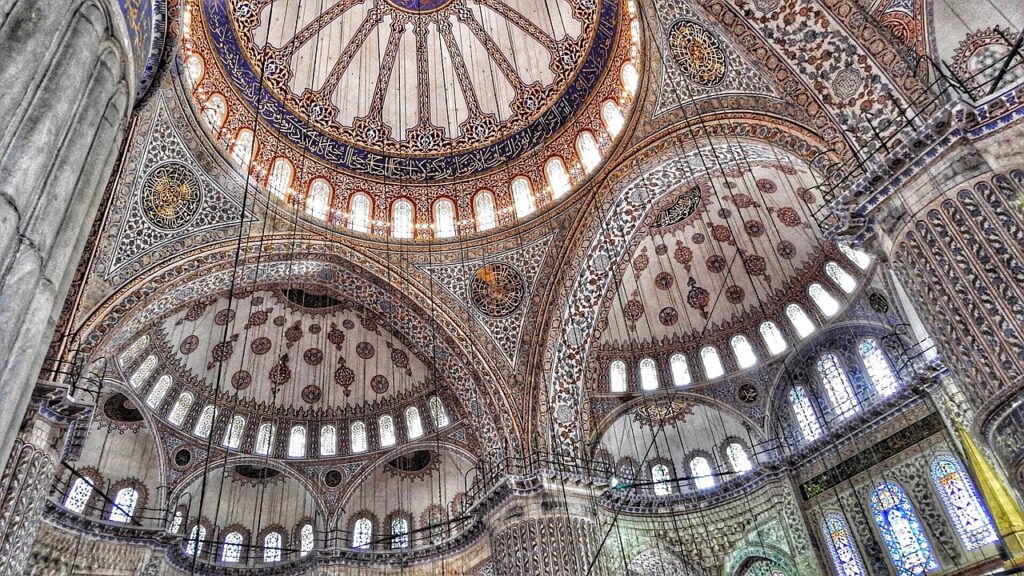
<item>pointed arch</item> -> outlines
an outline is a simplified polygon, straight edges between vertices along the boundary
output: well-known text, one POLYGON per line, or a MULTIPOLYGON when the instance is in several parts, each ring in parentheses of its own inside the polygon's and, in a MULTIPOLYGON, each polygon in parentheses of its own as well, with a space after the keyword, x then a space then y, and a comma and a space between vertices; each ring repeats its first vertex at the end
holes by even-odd
POLYGON ((974 550, 998 540, 998 535, 977 491, 960 462, 952 454, 940 454, 934 457, 930 465, 930 475, 934 486, 939 495, 946 513, 965 549, 974 550))
POLYGON ((877 527, 893 564, 897 569, 899 576, 910 576, 939 569, 939 563, 932 550, 931 545, 913 505, 900 485, 892 482, 879 482, 870 495, 870 508, 877 527))

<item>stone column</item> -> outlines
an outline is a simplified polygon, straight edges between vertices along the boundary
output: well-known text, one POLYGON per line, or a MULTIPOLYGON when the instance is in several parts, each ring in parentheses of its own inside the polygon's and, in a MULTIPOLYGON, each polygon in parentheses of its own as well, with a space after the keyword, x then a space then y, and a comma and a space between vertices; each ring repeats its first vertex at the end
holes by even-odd
POLYGON ((114 3, 104 0, 41 2, 34 0, 4 0, 0 20, 0 82, 5 96, 0 99, 0 232, 0 406, 0 468, 7 460, 45 355, 53 327, 111 171, 126 126, 134 84, 119 22, 114 3))
POLYGON ((39 527, 47 496, 54 477, 57 454, 51 447, 51 430, 50 425, 36 418, 28 429, 14 441, 14 447, 0 481, 0 576, 15 576, 23 574, 39 527))

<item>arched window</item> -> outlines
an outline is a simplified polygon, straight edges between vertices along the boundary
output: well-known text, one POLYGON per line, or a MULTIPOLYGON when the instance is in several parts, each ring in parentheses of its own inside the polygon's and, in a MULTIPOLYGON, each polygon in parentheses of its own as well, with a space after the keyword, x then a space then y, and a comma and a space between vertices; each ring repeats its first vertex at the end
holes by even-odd
POLYGON ((794 329, 800 338, 804 338, 815 332, 815 326, 805 312, 802 307, 794 303, 790 303, 785 309, 786 315, 794 329))
POLYGON ((403 517, 394 517, 391 523, 391 548, 396 549, 407 548, 409 545, 409 524, 407 519, 403 517))
POLYGON ((845 371, 837 356, 830 352, 822 355, 816 363, 816 370, 832 406, 838 417, 844 418, 852 414, 859 409, 858 401, 845 371))
POLYGON ((567 170, 562 158, 556 156, 547 160, 544 169, 548 184, 551 190, 553 198, 559 198, 571 189, 571 185, 567 170))
POLYGON ((182 524, 184 520, 184 516, 182 510, 178 508, 175 512, 168 529, 171 534, 177 534, 180 529, 182 524))
POLYGON ((732 338, 730 343, 738 365, 741 368, 747 368, 757 364, 757 357, 749 340, 743 334, 737 334, 732 338))
POLYGON ((287 159, 281 158, 277 158, 273 163, 267 186, 270 192, 279 198, 285 197, 292 183, 293 175, 294 171, 291 164, 287 159))
POLYGON ((231 149, 231 156, 234 162, 247 169, 256 151, 256 144, 254 138, 254 134, 252 130, 243 128, 237 134, 231 149))
POLYGON ((884 397, 892 395, 898 388, 898 381, 886 356, 876 340, 868 338, 861 341, 858 345, 858 351, 866 370, 868 376, 877 392, 884 397))
POLYGON ((897 568, 899 576, 911 576, 938 569, 939 565, 913 506, 902 488, 897 484, 889 482, 880 482, 872 493, 870 499, 870 507, 876 524, 880 532, 893 564, 897 568))
POLYGON ((185 67, 190 86, 194 89, 202 80, 205 70, 205 66, 201 57, 197 54, 190 54, 185 61, 185 67))
POLYGON ((305 457, 306 451, 306 428, 301 425, 296 425, 291 428, 289 437, 288 450, 288 457, 295 458, 301 458, 305 457))
POLYGON ((627 392, 627 372, 625 362, 620 360, 616 360, 611 363, 609 369, 609 388, 611 392, 627 392))
POLYGON ((130 521, 134 513, 138 501, 139 495, 138 491, 132 487, 127 487, 118 491, 115 496, 108 518, 112 522, 126 523, 130 521))
POLYGON ((326 219, 328 212, 332 190, 330 184, 325 180, 318 178, 311 183, 306 203, 306 212, 314 217, 322 219, 326 219))
POLYGON ((168 417, 169 422, 175 426, 181 426, 193 402, 193 396, 188 392, 183 392, 178 397, 168 417))
POLYGON ((870 265, 871 257, 866 253, 858 249, 842 244, 837 244, 837 246, 842 253, 852 262, 858 267, 864 270, 870 265))
POLYGON ((845 520, 841 514, 833 512, 825 515, 822 524, 822 531, 834 566, 838 576, 866 576, 866 571, 859 554, 856 549, 845 520))
POLYGON ((407 432, 410 439, 414 439, 422 436, 424 432, 418 409, 416 406, 408 406, 405 411, 405 416, 407 432))
POLYGON ((576 142, 577 153, 579 154, 581 162, 588 173, 592 172, 600 165, 602 157, 596 140, 593 134, 589 131, 584 130, 579 133, 576 142))
POLYGON ((237 450, 241 445, 246 421, 243 415, 234 415, 231 419, 229 425, 225 431, 223 442, 224 446, 228 448, 237 450))
POLYGON ((753 466, 745 448, 738 442, 730 442, 726 448, 726 455, 732 470, 737 473, 742 474, 751 470, 753 466))
POLYGON ((438 429, 442 428, 448 425, 450 421, 445 408, 441 400, 438 396, 431 396, 428 402, 429 407, 435 428, 438 429))
POLYGON ((192 528, 186 548, 186 554, 190 556, 195 556, 201 553, 206 535, 206 527, 198 524, 192 528))
POLYGON ((138 356, 148 343, 149 339, 145 334, 137 339, 126 349, 120 354, 119 359, 121 365, 124 366, 128 364, 138 356))
POLYGON ((388 415, 382 415, 378 421, 380 444, 383 447, 393 446, 396 442, 395 428, 392 416, 388 415))
POLYGON ((75 513, 81 514, 84 510, 92 494, 94 486, 92 480, 86 477, 79 477, 72 483, 71 488, 67 493, 64 500, 63 506, 67 509, 75 513))
POLYGON ((794 386, 789 392, 790 402, 798 426, 804 440, 808 442, 818 439, 821 435, 821 427, 805 388, 801 386, 794 386))
POLYGON ((396 238, 405 239, 413 238, 414 234, 414 208, 412 202, 403 198, 395 201, 392 206, 392 236, 396 238))
POLYGON ((263 548, 263 562, 268 563, 280 562, 282 558, 282 535, 278 532, 270 532, 264 537, 263 548))
POLYGON ((221 557, 221 562, 234 563, 240 562, 242 554, 243 537, 241 533, 234 531, 225 536, 221 557))
POLYGON ((366 193, 358 192, 351 196, 349 209, 350 213, 349 218, 349 227, 354 231, 364 233, 368 233, 370 228, 370 223, 372 208, 372 203, 370 198, 366 193))
POLYGON ((255 452, 260 455, 270 455, 274 447, 276 432, 276 428, 271 422, 264 422, 259 427, 257 433, 256 442, 254 448, 255 452))
POLYGON ((219 94, 213 94, 207 101, 202 111, 203 118, 208 127, 215 133, 220 131, 224 124, 227 113, 227 104, 224 98, 219 94))
POLYGON ((808 293, 812 300, 819 309, 826 317, 830 317, 836 314, 841 306, 835 299, 820 283, 812 283, 808 288, 808 293))
POLYGON ((644 358, 639 362, 640 380, 642 390, 656 390, 659 386, 656 362, 651 358, 644 358))
POLYGON ((613 139, 620 133, 624 125, 624 118, 621 110, 617 104, 612 100, 607 100, 602 103, 601 112, 601 117, 606 130, 613 139))
POLYGON ((717 378, 723 375, 724 371, 717 349, 712 346, 706 346, 701 349, 700 354, 704 369, 705 375, 709 379, 717 378))
POLYGON ((622 67, 621 72, 621 78, 624 89, 629 96, 635 96, 637 90, 639 85, 639 73, 635 65, 630 62, 626 62, 622 67))
POLYGON ((172 382, 172 378, 168 375, 162 375, 147 395, 146 404, 150 407, 154 409, 158 407, 167 393, 172 382))
POLYGON ((137 389, 146 381, 156 368, 158 362, 156 356, 150 354, 134 372, 130 378, 129 382, 132 387, 137 389))
POLYGON ((193 432, 196 436, 203 438, 207 438, 211 432, 214 421, 217 415, 216 408, 212 405, 206 405, 203 409, 194 427, 193 432))
POLYGON ((531 183, 527 177, 519 176, 512 181, 511 187, 514 205, 517 217, 522 218, 532 213, 535 209, 535 201, 531 183))
POLYGON ((476 193, 473 200, 474 214, 477 231, 485 231, 494 228, 496 224, 496 210, 495 201, 493 193, 488 190, 481 190, 476 193))
POLYGON ((948 515, 962 543, 967 550, 974 550, 982 546, 996 541, 998 537, 991 520, 984 508, 975 488, 958 460, 949 454, 940 454, 933 459, 930 467, 932 480, 948 515))
POLYGON ((303 525, 300 531, 300 553, 303 557, 313 550, 315 543, 314 525, 306 523, 308 524, 303 525))
POLYGON ((336 442, 336 428, 332 425, 325 425, 321 427, 320 434, 320 452, 321 456, 333 456, 337 453, 336 442))
POLYGON ((708 459, 702 456, 698 456, 691 459, 690 464, 690 469, 696 488, 703 490, 713 487, 715 484, 715 480, 708 459))
POLYGON ((848 294, 853 292, 856 287, 856 280, 837 263, 832 261, 825 264, 825 272, 829 277, 843 292, 848 294))
POLYGON ((672 493, 670 482, 671 476, 669 469, 665 464, 659 463, 651 466, 651 474, 655 496, 664 496, 672 493))
POLYGON ((692 383, 692 378, 689 371, 687 359, 683 353, 675 353, 669 358, 670 367, 673 379, 674 386, 685 386, 692 383))
POLYGON ((368 448, 365 422, 357 421, 352 423, 350 427, 351 441, 351 452, 356 453, 365 452, 368 448))
POLYGON ((372 539, 372 523, 370 519, 364 517, 356 520, 354 525, 352 546, 356 549, 367 549, 372 539))
POLYGON ((446 198, 441 198, 436 201, 433 208, 435 237, 440 238, 454 237, 456 234, 455 221, 455 206, 453 202, 446 198))
POLYGON ((788 345, 779 328, 773 321, 765 321, 760 325, 759 330, 765 344, 771 354, 776 355, 786 350, 788 345))

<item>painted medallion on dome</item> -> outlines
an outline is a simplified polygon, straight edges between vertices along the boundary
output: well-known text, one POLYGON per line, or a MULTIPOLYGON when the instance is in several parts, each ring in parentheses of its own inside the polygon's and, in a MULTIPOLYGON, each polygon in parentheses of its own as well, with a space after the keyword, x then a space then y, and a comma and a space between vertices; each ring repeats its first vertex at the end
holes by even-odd
POLYGON ((668 33, 672 56, 690 81, 702 86, 714 86, 723 80, 727 71, 727 58, 721 42, 717 36, 702 25, 692 21, 679 21, 674 24, 668 33))
POLYGON ((201 202, 202 189, 198 178, 192 170, 183 164, 175 162, 159 165, 147 175, 143 184, 140 199, 143 213, 147 220, 155 227, 162 230, 175 230, 185 227, 198 213, 201 202))
POLYGON ((499 262, 486 264, 478 268, 470 281, 468 286, 470 299, 473 304, 480 312, 493 317, 502 317, 511 314, 518 308, 525 298, 526 294, 526 287, 522 276, 513 266, 499 262))

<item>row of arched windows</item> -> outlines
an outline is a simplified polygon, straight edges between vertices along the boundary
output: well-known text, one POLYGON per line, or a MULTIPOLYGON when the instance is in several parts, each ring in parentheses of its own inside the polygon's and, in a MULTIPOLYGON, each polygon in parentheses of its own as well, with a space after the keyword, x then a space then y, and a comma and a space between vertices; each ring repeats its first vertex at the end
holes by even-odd
MULTIPOLYGON (((246 536, 240 530, 232 530, 224 536, 220 549, 220 561, 226 563, 238 563, 244 560, 244 551, 249 546, 246 536)), ((264 535, 260 547, 261 551, 260 558, 264 563, 274 563, 282 561, 285 541, 282 531, 272 530, 264 535)), ((202 524, 197 524, 192 527, 186 546, 186 553, 191 557, 202 553, 207 533, 207 527, 202 524)), ((300 556, 305 556, 315 548, 315 529, 311 523, 304 523, 298 531, 300 556)), ((177 525, 172 524, 171 532, 175 534, 180 526, 180 510, 175 516, 177 525)))
MULTIPOLYGON (((765 348, 772 357, 787 351, 789 344, 775 321, 763 321, 757 329, 765 348)), ((757 365, 759 358, 751 341, 745 334, 736 334, 730 340, 730 346, 737 366, 742 370, 757 365)), ((792 328, 798 337, 803 339, 815 332, 816 326, 802 306, 792 302, 783 309, 792 328)), ((840 310, 840 303, 821 283, 811 283, 807 290, 808 295, 825 317, 832 317, 840 310)), ((713 379, 723 376, 725 372, 718 347, 709 345, 700 349, 699 356, 705 379, 713 379)), ((685 386, 694 382, 685 353, 679 352, 669 356, 669 367, 673 386, 685 386)), ((661 387, 658 376, 658 366, 654 358, 642 358, 638 367, 639 385, 641 390, 655 390, 661 387)), ((824 268, 827 275, 844 293, 851 294, 856 288, 857 280, 836 262, 828 261, 824 268)), ((613 360, 609 369, 609 390, 614 393, 626 392, 630 386, 626 363, 621 360, 613 360)))
MULTIPOLYGON (((410 547, 410 535, 411 529, 409 517, 402 515, 394 515, 390 520, 386 539, 388 542, 387 547, 391 549, 404 549, 410 547)), ((374 535, 374 524, 372 519, 366 516, 361 516, 356 519, 353 526, 351 546, 355 549, 369 549, 373 543, 374 535)))
MULTIPOLYGON (((830 351, 819 354, 814 364, 817 381, 827 400, 827 408, 822 407, 827 421, 844 419, 858 412, 861 407, 857 392, 851 382, 848 371, 837 353, 830 351)), ((899 389, 900 381, 883 349, 875 338, 864 338, 857 343, 856 353, 864 367, 864 374, 879 398, 887 398, 899 389)), ((796 385, 790 389, 789 400, 798 429, 804 441, 810 442, 822 437, 822 426, 806 386, 796 385)))
MULTIPOLYGON (((686 466, 690 479, 697 490, 708 490, 716 485, 716 473, 713 468, 711 460, 708 456, 698 453, 689 458, 686 466)), ((746 447, 739 442, 732 440, 726 442, 723 451, 731 473, 742 475, 753 469, 753 463, 746 447)), ((671 477, 673 472, 668 463, 659 462, 650 466, 650 473, 654 494, 659 497, 676 493, 675 484, 680 479, 671 477)))
MULTIPOLYGON (((126 524, 133 520, 140 498, 140 490, 134 486, 127 486, 120 489, 115 493, 106 513, 106 519, 111 522, 126 524)), ((95 482, 92 478, 83 475, 76 478, 71 484, 63 499, 63 505, 67 510, 79 514, 84 513, 93 495, 95 487, 95 482)))
MULTIPOLYGON (((921 574, 939 569, 939 562, 914 506, 904 489, 897 483, 883 480, 877 484, 869 496, 868 503, 872 518, 891 561, 900 576, 921 574)), ((930 463, 930 480, 965 550, 973 550, 996 541, 998 537, 992 522, 975 488, 958 460, 949 454, 939 454, 930 463)), ((866 576, 867 572, 845 517, 841 512, 827 512, 822 521, 821 530, 835 569, 839 576, 866 576)))

